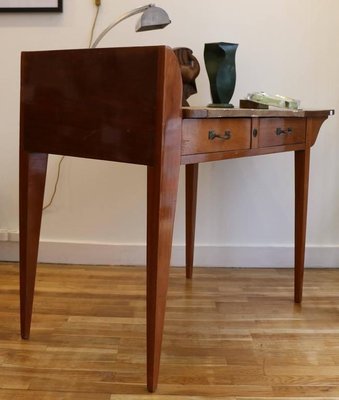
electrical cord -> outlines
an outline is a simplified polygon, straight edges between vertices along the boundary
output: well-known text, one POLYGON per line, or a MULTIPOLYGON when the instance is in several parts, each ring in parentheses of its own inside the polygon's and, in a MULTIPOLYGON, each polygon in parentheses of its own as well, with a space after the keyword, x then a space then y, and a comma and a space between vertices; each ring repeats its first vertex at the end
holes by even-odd
POLYGON ((90 39, 88 47, 91 48, 94 34, 94 32, 100 9, 101 3, 101 2, 95 2, 97 9, 94 20, 92 26, 91 30, 90 39))
POLYGON ((51 197, 48 203, 48 204, 43 207, 43 211, 50 207, 53 202, 55 196, 57 191, 60 175, 61 165, 63 161, 65 158, 65 156, 62 156, 59 161, 58 166, 57 173, 57 177, 54 185, 54 189, 51 197))
MULTIPOLYGON (((54 186, 53 192, 48 203, 44 206, 42 210, 44 211, 51 206, 54 200, 58 188, 60 177, 61 167, 63 162, 66 156, 62 156, 59 161, 57 169, 57 176, 55 181, 54 186)), ((95 15, 92 25, 90 34, 90 38, 88 46, 91 49, 95 29, 100 9, 101 5, 101 0, 95 0, 95 5, 97 9, 95 15)))

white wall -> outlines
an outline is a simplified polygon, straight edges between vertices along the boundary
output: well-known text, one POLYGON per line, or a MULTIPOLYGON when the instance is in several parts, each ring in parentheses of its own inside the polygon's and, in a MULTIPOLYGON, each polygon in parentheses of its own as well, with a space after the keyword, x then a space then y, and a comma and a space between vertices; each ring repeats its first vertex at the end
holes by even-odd
MULTIPOLYGON (((103 40, 102 46, 121 46, 163 44, 190 47, 198 58, 202 68, 197 82, 199 93, 190 99, 191 105, 205 105, 210 101, 208 81, 203 62, 203 46, 205 42, 226 41, 239 43, 237 55, 237 84, 233 100, 234 105, 249 92, 260 90, 299 98, 303 107, 339 109, 339 0, 222 0, 199 1, 195 0, 161 0, 157 3, 167 10, 173 22, 166 30, 136 34, 133 30, 134 20, 125 21, 103 40)), ((197 265, 290 265, 292 261, 293 223, 293 154, 283 154, 203 164, 200 169, 199 195, 197 229, 197 265)), ((53 206, 44 213, 42 231, 41 259, 47 261, 102 263, 144 263, 146 179, 145 167, 71 158, 67 158, 63 164, 59 189, 53 206)), ((93 0, 64 0, 64 14, 0 14, 0 224, 0 259, 17 259, 16 234, 6 234, 18 231, 18 135, 20 51, 27 50, 73 48, 83 48, 87 46, 90 28, 95 12, 93 0)), ((325 123, 312 153, 309 207, 308 240, 309 247, 307 265, 339 266, 339 186, 337 182, 339 167, 339 147, 338 120, 335 115, 325 123)), ((119 15, 143 3, 135 0, 123 1, 102 0, 103 4, 97 27, 97 33, 119 15)), ((184 202, 183 179, 181 179, 174 239, 175 246, 173 263, 183 264, 184 218, 184 202)), ((52 192, 56 171, 57 157, 50 156, 46 196, 52 192)))

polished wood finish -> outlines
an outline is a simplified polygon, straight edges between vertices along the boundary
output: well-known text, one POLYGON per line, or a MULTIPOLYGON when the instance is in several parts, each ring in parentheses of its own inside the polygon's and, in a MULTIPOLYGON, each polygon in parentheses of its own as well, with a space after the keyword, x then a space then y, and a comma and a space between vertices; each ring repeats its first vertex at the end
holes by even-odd
POLYGON ((169 269, 171 255, 174 220, 180 168, 181 120, 181 113, 180 109, 181 99, 180 73, 177 67, 176 59, 173 53, 167 52, 160 70, 163 74, 160 80, 163 86, 159 88, 158 103, 157 133, 154 138, 155 152, 154 165, 148 166, 147 183, 147 387, 150 392, 154 392, 157 387, 159 373, 162 336, 163 332, 169 269))
POLYGON ((249 149, 251 140, 251 122, 250 118, 237 119, 233 118, 228 118, 224 119, 183 119, 182 136, 182 147, 181 152, 183 156, 192 154, 209 153, 224 151, 249 149), (218 136, 213 139, 209 136, 212 132, 218 136))
POLYGON ((304 150, 314 144, 322 124, 335 111, 331 110, 287 110, 231 109, 183 107, 183 136, 181 164, 190 164, 227 159, 270 154, 280 152, 304 150), (216 132, 222 132, 227 125, 226 119, 230 119, 243 128, 236 130, 235 141, 235 148, 232 149, 232 141, 217 139, 210 141, 205 138, 214 123, 216 132), (249 146, 246 139, 247 131, 244 125, 244 121, 251 121, 251 138, 249 146), (277 129, 286 130, 283 134, 277 136, 277 129), (293 130, 288 134, 288 128, 293 130))
POLYGON ((333 114, 333 110, 319 110, 315 111, 305 110, 265 110, 202 108, 193 107, 191 108, 183 107, 183 135, 181 164, 189 164, 226 159, 269 154, 278 152, 295 151, 302 150, 314 144, 321 126, 328 116, 333 114), (229 132, 231 125, 235 134, 233 140, 222 140, 217 138, 213 140, 208 140, 208 132, 213 129, 215 125, 214 131, 222 135, 225 130, 229 132), (248 127, 251 135, 250 143, 247 139, 248 127), (277 135, 277 129, 283 130, 283 134, 277 135), (293 132, 288 132, 289 127, 293 132), (246 126, 250 122, 250 127, 246 126))
MULTIPOLYGON (((295 155, 295 297, 295 302, 300 303, 302 298, 306 233, 308 188, 310 153, 310 147, 314 144, 322 124, 331 111, 305 111, 301 110, 295 111, 248 110, 234 109, 229 110, 211 109, 183 108, 184 115, 182 149, 182 162, 187 164, 241 157, 268 154, 277 152, 294 151, 295 155), (233 123, 236 127, 235 136, 238 140, 234 145, 231 140, 217 139, 216 144, 206 139, 213 124, 218 132, 225 130, 232 131, 231 127, 233 123), (252 136, 250 142, 246 141, 249 129, 252 136), (250 120, 252 125, 247 125, 250 120)), ((186 230, 186 244, 189 256, 186 261, 187 275, 192 276, 192 265, 194 242, 194 235, 186 230)), ((186 207, 187 213, 187 219, 186 226, 195 227, 191 211, 196 209, 196 204, 186 207)), ((187 173, 187 188, 197 185, 197 176, 193 177, 187 173)), ((193 195, 191 201, 196 203, 196 196, 193 195)))
POLYGON ((240 99, 239 102, 239 108, 257 109, 269 109, 269 106, 265 104, 258 103, 250 100, 244 99, 240 99))
POLYGON ((239 108, 227 109, 207 107, 183 107, 183 118, 193 119, 206 118, 247 118, 245 117, 253 118, 272 117, 281 118, 303 118, 307 117, 318 118, 326 118, 330 115, 334 115, 334 110, 306 110, 270 109, 266 110, 256 109, 243 109, 239 108))
POLYGON ((144 48, 98 49, 27 52, 22 53, 22 86, 21 107, 25 149, 31 152, 49 153, 149 165, 154 164, 154 135, 158 118, 157 104, 161 82, 159 64, 165 50, 155 47, 144 48), (139 73, 134 70, 137 64, 139 73))
MULTIPOLYGON (((147 248, 147 382, 149 392, 156 389, 158 378, 168 275, 180 162, 181 126, 181 105, 182 87, 180 71, 176 57, 169 48, 160 46, 143 48, 33 52, 23 53, 22 61, 21 124, 21 158, 32 157, 37 153, 52 153, 148 165, 147 248), (135 65, 139 68, 136 74, 135 65)), ((32 253, 30 257, 21 256, 22 338, 28 338, 29 333, 41 217, 43 188, 41 182, 45 169, 38 175, 31 164, 21 163, 21 220, 26 221, 21 230, 21 245, 23 253, 28 242, 32 253), (35 197, 40 200, 33 204, 35 197)))
POLYGON ((193 400, 222 399, 231 400, 258 399, 263 400, 284 399, 326 399, 339 397, 339 324, 338 303, 339 269, 308 269, 305 275, 304 305, 295 305, 291 297, 293 293, 293 269, 275 269, 195 268, 193 281, 185 279, 185 268, 171 268, 170 274, 160 379, 157 394, 150 396, 145 389, 145 294, 146 272, 144 267, 112 267, 57 265, 39 265, 38 269, 31 341, 21 341, 18 332, 18 266, 1 264, 0 269, 0 312, 1 318, 0 341, 0 400, 146 400, 150 398, 158 400, 193 400))
POLYGON ((259 141, 259 147, 268 147, 284 145, 303 143, 305 142, 306 124, 305 119, 293 118, 261 118, 259 122, 259 129, 258 133, 259 141))
POLYGON ((187 276, 192 277, 198 173, 198 163, 202 162, 288 151, 296 151, 296 228, 295 301, 301 302, 305 244, 309 155, 311 146, 315 141, 321 125, 331 112, 327 110, 313 111, 288 111, 192 108, 181 108, 182 84, 179 64, 173 51, 165 46, 150 47, 26 52, 22 55, 20 175, 20 236, 21 321, 22 337, 29 338, 44 187, 48 153, 147 165, 147 380, 148 391, 153 392, 157 387, 166 303, 166 299, 180 164, 187 164, 187 200, 186 204, 187 276), (284 130, 277 135, 277 129, 284 130))
POLYGON ((198 176, 198 172, 199 164, 189 164, 185 166, 186 179, 185 182, 185 191, 186 195, 185 202, 185 211, 186 217, 185 224, 186 246, 185 258, 186 262, 186 278, 192 279, 193 271, 194 254, 195 232, 196 218, 197 198, 198 176))
POLYGON ((244 150, 224 151, 205 153, 192 154, 186 155, 182 155, 181 159, 181 163, 185 165, 188 164, 208 162, 213 161, 217 161, 235 158, 249 157, 254 156, 270 154, 291 151, 303 150, 305 147, 304 143, 299 144, 291 145, 286 145, 262 148, 253 148, 244 150))
POLYGON ((306 236, 307 206, 309 173, 310 155, 310 147, 305 150, 295 152, 295 298, 295 302, 299 304, 302 300, 303 280, 306 236))
POLYGON ((39 243, 40 230, 43 202, 48 157, 47 154, 33 153, 29 153, 25 151, 21 142, 20 147, 20 259, 21 263, 20 278, 21 330, 22 339, 29 339, 31 321, 37 260, 39 243))

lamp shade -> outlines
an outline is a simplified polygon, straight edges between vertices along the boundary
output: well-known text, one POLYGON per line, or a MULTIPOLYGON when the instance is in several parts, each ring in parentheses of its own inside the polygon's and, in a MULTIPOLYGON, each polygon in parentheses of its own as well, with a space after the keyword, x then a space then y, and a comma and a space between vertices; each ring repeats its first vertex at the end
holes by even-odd
POLYGON ((161 8, 157 7, 153 4, 150 4, 134 9, 124 14, 104 29, 90 47, 95 48, 106 34, 113 28, 120 23, 126 19, 136 14, 143 13, 140 19, 137 24, 136 29, 137 32, 147 31, 150 30, 161 29, 171 23, 167 13, 161 8))
POLYGON ((137 23, 136 28, 136 32, 139 32, 151 30, 162 29, 172 22, 171 21, 166 11, 159 7, 153 5, 145 10, 137 23))

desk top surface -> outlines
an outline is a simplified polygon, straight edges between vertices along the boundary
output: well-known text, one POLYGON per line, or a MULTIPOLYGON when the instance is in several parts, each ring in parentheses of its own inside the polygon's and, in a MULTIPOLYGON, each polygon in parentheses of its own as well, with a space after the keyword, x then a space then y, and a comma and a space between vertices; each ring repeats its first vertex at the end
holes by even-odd
POLYGON ((301 118, 306 117, 326 117, 330 115, 334 115, 334 110, 301 110, 303 109, 296 110, 274 109, 257 109, 223 108, 195 107, 183 107, 183 118, 191 119, 208 118, 237 118, 241 117, 245 118, 274 117, 278 117, 292 118, 297 117, 301 118))

